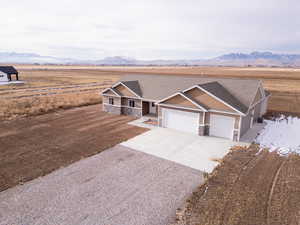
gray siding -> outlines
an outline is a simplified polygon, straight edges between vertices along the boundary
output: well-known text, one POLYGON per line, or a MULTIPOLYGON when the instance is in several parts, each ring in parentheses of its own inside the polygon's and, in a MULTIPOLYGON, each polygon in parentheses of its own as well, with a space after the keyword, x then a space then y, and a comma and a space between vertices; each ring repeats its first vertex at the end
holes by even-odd
POLYGON ((243 134, 244 135, 248 130, 249 128, 250 130, 251 122, 251 112, 250 112, 246 115, 248 116, 242 117, 241 126, 240 132, 240 136, 241 138, 243 134))
POLYGON ((267 111, 268 102, 268 98, 266 98, 262 101, 261 106, 261 116, 263 116, 267 111))
POLYGON ((257 120, 260 116, 261 118, 261 102, 259 103, 256 105, 255 104, 254 113, 254 122, 257 122, 257 120))

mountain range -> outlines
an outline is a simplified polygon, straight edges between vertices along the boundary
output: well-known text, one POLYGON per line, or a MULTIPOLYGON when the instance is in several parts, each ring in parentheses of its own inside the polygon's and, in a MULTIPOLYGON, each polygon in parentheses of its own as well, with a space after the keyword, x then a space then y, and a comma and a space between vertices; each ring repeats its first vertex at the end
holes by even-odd
POLYGON ((98 60, 81 60, 69 58, 63 58, 48 56, 42 56, 37 54, 31 53, 0 52, 0 63, 2 64, 6 63, 15 64, 69 64, 76 65, 78 64, 95 65, 147 65, 145 66, 154 65, 160 66, 167 65, 176 65, 180 66, 184 65, 189 66, 195 65, 220 66, 262 66, 285 67, 300 67, 300 54, 277 54, 270 52, 253 52, 249 54, 243 53, 232 53, 209 59, 196 59, 190 60, 186 59, 178 60, 140 60, 132 58, 124 57, 120 56, 108 57, 98 60))

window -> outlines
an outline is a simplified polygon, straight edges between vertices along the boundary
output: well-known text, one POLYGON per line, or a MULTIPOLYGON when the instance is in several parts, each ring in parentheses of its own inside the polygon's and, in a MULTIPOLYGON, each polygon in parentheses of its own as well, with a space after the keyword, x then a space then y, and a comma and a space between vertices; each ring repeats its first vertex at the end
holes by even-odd
POLYGON ((109 100, 109 104, 114 105, 114 98, 111 98, 110 96, 109 100))
POLYGON ((131 99, 129 99, 129 106, 131 107, 135 107, 135 101, 131 99))
POLYGON ((153 101, 151 105, 153 107, 155 107, 155 103, 153 101))

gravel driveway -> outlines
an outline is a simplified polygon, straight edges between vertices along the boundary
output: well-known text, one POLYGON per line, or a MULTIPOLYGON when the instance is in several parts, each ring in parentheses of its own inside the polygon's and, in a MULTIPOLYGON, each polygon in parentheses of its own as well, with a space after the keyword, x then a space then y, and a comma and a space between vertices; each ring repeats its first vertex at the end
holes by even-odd
POLYGON ((39 224, 44 225, 51 224, 83 224, 92 225, 96 224, 111 225, 165 225, 173 220, 176 208, 180 207, 188 195, 203 182, 203 176, 201 172, 184 166, 118 145, 92 157, 77 162, 65 168, 60 169, 44 177, 36 179, 21 186, 17 186, 0 193, 0 225, 15 224, 39 224))

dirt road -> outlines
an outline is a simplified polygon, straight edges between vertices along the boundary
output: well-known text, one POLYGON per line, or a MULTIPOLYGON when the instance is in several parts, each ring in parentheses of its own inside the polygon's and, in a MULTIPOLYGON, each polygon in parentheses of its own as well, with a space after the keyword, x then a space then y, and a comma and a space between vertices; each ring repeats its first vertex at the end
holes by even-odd
POLYGON ((275 153, 265 151, 258 153, 254 146, 250 149, 245 151, 235 151, 225 157, 223 164, 216 169, 205 185, 201 186, 191 197, 184 212, 181 212, 181 220, 177 223, 183 225, 194 225, 198 224, 205 225, 257 225, 300 225, 300 219, 300 156, 281 157, 275 153))
POLYGON ((101 105, 95 105, 70 110, 62 111, 24 119, 20 119, 9 122, 0 122, 0 191, 35 178, 49 173, 54 170, 68 165, 83 158, 93 155, 141 133, 147 130, 126 124, 135 118, 124 116, 115 116, 101 111, 101 105))

